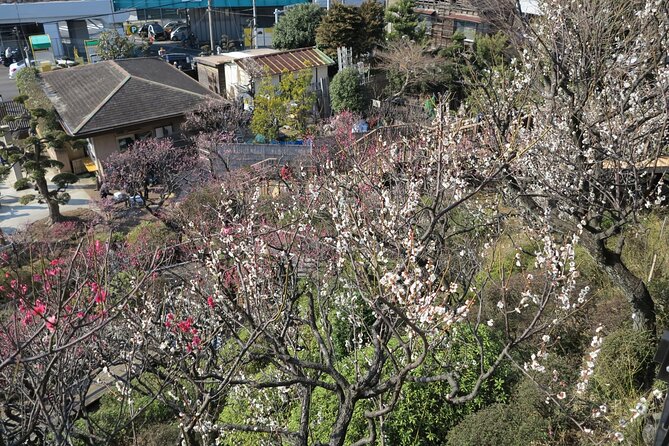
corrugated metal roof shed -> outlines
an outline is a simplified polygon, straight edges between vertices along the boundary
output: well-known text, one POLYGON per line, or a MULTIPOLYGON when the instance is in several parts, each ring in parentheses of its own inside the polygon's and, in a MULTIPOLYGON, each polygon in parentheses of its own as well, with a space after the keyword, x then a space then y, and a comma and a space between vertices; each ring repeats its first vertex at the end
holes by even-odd
POLYGON ((267 69, 269 75, 273 75, 280 74, 284 72, 293 72, 315 67, 332 65, 336 62, 323 52, 314 47, 310 47, 262 55, 254 56, 237 60, 236 63, 244 69, 247 70, 250 64, 260 65, 261 68, 267 69))

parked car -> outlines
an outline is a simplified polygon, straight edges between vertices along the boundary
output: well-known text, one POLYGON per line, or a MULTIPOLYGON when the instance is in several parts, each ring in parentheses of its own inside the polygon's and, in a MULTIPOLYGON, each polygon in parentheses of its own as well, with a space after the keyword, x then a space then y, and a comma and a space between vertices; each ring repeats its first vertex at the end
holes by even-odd
POLYGON ((18 62, 12 63, 9 67, 9 79, 13 79, 17 73, 27 66, 27 64, 31 65, 35 65, 35 61, 31 59, 30 60, 26 59, 18 62))
POLYGON ((183 71, 193 70, 192 59, 190 55, 183 53, 171 53, 169 54, 165 54, 162 58, 169 63, 179 69, 183 71))
POLYGON ((163 27, 166 36, 170 36, 173 31, 180 26, 184 26, 187 24, 182 21, 171 21, 166 24, 163 27))
POLYGON ((153 23, 148 23, 143 25, 138 31, 138 35, 143 38, 147 38, 152 37, 156 40, 165 40, 165 35, 164 30, 160 24, 155 22, 153 23))
POLYGON ((188 38, 191 33, 190 27, 186 25, 181 25, 174 29, 171 33, 170 39, 173 41, 182 41, 188 39, 188 38))
POLYGON ((70 67, 78 65, 78 62, 75 61, 67 57, 63 58, 57 59, 55 61, 57 66, 62 67, 70 67))
POLYGON ((6 49, 1 51, 0 52, 0 61, 4 66, 9 67, 13 63, 20 60, 20 55, 18 49, 9 48, 9 55, 6 49))

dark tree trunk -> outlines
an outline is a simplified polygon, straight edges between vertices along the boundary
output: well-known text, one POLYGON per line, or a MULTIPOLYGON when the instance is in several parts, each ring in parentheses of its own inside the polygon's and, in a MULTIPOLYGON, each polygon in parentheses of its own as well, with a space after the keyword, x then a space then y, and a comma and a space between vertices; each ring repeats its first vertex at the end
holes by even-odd
POLYGON ((48 207, 50 223, 52 224, 60 222, 64 220, 64 218, 60 212, 59 204, 49 196, 48 184, 45 177, 38 177, 35 181, 39 192, 42 196, 46 202, 48 207))
POLYGON ((355 402, 350 395, 346 393, 340 396, 339 407, 336 420, 333 426, 331 435, 330 436, 329 446, 343 446, 344 444, 347 431, 354 412, 355 402))
POLYGON ((581 240, 600 268, 606 273, 613 283, 621 289, 630 305, 632 310, 633 328, 637 330, 648 330, 654 337, 656 332, 656 316, 654 302, 643 280, 630 271, 621 258, 620 249, 614 250, 607 247, 604 241, 596 239, 595 235, 584 231, 581 240))
POLYGON ((309 425, 310 417, 310 412, 312 393, 312 389, 310 386, 306 386, 303 390, 302 403, 299 433, 298 446, 307 446, 308 444, 309 425))

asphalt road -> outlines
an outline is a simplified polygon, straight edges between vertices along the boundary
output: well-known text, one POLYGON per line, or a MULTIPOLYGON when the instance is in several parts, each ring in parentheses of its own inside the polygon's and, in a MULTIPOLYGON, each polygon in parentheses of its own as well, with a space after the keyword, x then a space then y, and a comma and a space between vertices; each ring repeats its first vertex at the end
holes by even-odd
POLYGON ((0 64, 0 94, 4 100, 10 100, 19 95, 18 90, 16 87, 16 79, 9 79, 8 76, 9 69, 3 65, 0 64))

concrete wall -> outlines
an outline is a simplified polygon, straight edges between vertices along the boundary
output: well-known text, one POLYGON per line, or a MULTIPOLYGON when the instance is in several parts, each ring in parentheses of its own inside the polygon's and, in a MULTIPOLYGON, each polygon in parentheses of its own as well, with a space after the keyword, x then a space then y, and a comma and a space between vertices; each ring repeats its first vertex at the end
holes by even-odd
POLYGON ((77 173, 82 173, 81 171, 77 172, 74 168, 72 162, 74 160, 80 159, 85 157, 85 153, 83 149, 74 149, 70 147, 65 148, 57 150, 49 147, 47 151, 51 158, 63 163, 63 166, 60 170, 60 172, 77 173))

